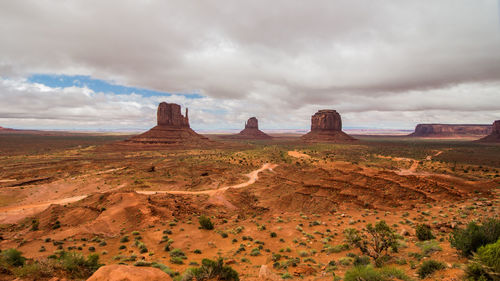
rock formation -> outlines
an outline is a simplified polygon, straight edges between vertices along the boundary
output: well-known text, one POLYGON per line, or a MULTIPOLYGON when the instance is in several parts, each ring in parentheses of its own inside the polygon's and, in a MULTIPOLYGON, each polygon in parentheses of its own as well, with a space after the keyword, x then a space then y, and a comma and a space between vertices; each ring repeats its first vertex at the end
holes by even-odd
POLYGON ((351 141, 355 139, 342 131, 342 123, 340 114, 334 110, 320 110, 311 117, 311 131, 303 136, 302 135, 302 139, 308 141, 351 141))
POLYGON ((478 137, 487 135, 491 133, 492 127, 491 125, 473 124, 418 124, 415 129, 415 131, 408 136, 417 137, 478 137))
POLYGON ((248 119, 248 120, 245 124, 245 129, 243 130, 239 133, 235 135, 231 136, 233 138, 248 139, 271 139, 272 137, 259 130, 258 125, 258 121, 256 117, 252 117, 248 119))
POLYGON ((190 128, 188 114, 188 109, 187 109, 184 117, 181 113, 181 107, 177 104, 163 102, 159 104, 157 112, 157 126, 144 133, 129 139, 128 142, 137 143, 166 144, 183 144, 204 143, 209 142, 208 138, 200 135, 195 132, 190 128))
POLYGON ((492 133, 487 136, 479 140, 481 142, 500 142, 500 120, 495 120, 492 126, 492 133))

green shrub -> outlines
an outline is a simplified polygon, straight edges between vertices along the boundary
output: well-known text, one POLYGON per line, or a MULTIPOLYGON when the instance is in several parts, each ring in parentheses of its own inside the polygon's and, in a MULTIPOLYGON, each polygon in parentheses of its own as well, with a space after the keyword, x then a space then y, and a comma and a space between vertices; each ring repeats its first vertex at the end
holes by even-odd
POLYGON ((486 245, 479 248, 471 263, 468 264, 466 270, 465 270, 468 280, 500 280, 500 239, 495 243, 486 245))
POLYGON ((11 266, 19 267, 24 265, 26 260, 26 258, 22 256, 22 252, 19 251, 15 249, 8 249, 6 250, 1 252, 0 255, 1 260, 11 266))
POLYGON ((423 279, 430 275, 432 275, 434 272, 445 268, 445 265, 441 262, 433 260, 425 260, 419 267, 417 271, 418 276, 423 279))
POLYGON ((356 229, 349 228, 344 231, 347 243, 360 249, 362 253, 374 259, 376 266, 381 266, 384 260, 389 256, 388 253, 389 249, 394 252, 398 252, 398 237, 392 229, 383 220, 378 222, 374 227, 372 224, 367 224, 366 228, 361 232, 356 229))
POLYGON ((500 220, 496 219, 489 219, 481 225, 479 225, 474 222, 469 223, 465 229, 455 229, 452 233, 450 238, 450 242, 453 247, 460 251, 463 256, 470 257, 474 251, 475 253, 479 247, 489 244, 494 243, 500 238, 500 220))
POLYGON ((421 249, 424 256, 428 256, 433 253, 438 251, 442 251, 442 249, 439 245, 439 243, 435 240, 429 240, 427 241, 417 242, 416 245, 417 246, 421 249))
POLYGON ((416 228, 416 235, 418 239, 418 240, 423 241, 435 239, 435 237, 432 233, 430 226, 426 224, 418 224, 416 228))
POLYGON ((224 265, 222 258, 220 258, 216 261, 208 259, 203 259, 201 267, 197 268, 191 268, 186 271, 183 275, 181 280, 184 281, 197 280, 195 281, 210 280, 218 280, 235 281, 239 281, 239 276, 237 272, 229 266, 224 265))
POLYGON ((171 263, 176 264, 182 264, 184 263, 182 258, 178 257, 172 257, 170 260, 171 263))
POLYGON ((392 267, 373 268, 370 264, 369 266, 357 266, 350 269, 346 272, 344 277, 344 281, 357 281, 361 280, 366 281, 385 281, 394 280, 394 278, 401 280, 411 280, 402 270, 392 267))
POLYGON ((60 254, 59 261, 63 269, 69 273, 72 278, 87 278, 93 274, 101 265, 99 262, 99 254, 91 254, 85 259, 83 255, 79 253, 71 252, 61 252, 60 254))
POLYGON ((178 257, 183 259, 187 259, 187 257, 186 257, 184 252, 180 249, 176 248, 176 249, 171 250, 169 253, 171 257, 178 257))
POLYGON ((199 223, 202 229, 210 230, 214 229, 214 226, 210 219, 210 218, 207 217, 203 215, 202 214, 199 218, 199 223))

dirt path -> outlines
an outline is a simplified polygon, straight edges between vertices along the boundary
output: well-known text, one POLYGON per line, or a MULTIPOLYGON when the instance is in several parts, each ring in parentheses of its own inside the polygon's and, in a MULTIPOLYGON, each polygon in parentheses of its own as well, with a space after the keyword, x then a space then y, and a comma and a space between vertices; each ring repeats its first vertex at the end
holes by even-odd
POLYGON ((56 200, 54 200, 38 204, 33 204, 17 206, 12 206, 0 208, 0 223, 14 223, 18 221, 23 218, 33 215, 48 208, 52 204, 58 204, 62 205, 75 202, 83 199, 87 197, 87 195, 82 195, 56 200))
POLYGON ((250 179, 243 183, 231 186, 224 187, 216 189, 207 190, 199 191, 136 191, 137 193, 142 194, 150 195, 155 194, 184 194, 193 195, 206 194, 210 196, 221 193, 231 188, 240 188, 248 186, 256 182, 258 178, 259 173, 265 170, 271 170, 277 166, 277 164, 265 163, 262 167, 245 175, 250 179))
MULTIPOLYGON (((393 161, 405 161, 412 162, 411 166, 407 169, 402 169, 396 173, 399 175, 410 175, 421 174, 423 175, 428 173, 417 173, 416 171, 419 166, 419 160, 414 159, 410 158, 396 157, 387 156, 379 155, 375 155, 376 157, 385 159, 389 159, 393 161)), ((426 156, 425 160, 427 161, 431 161, 433 157, 439 156, 444 151, 437 151, 434 155, 430 155, 426 156)))
POLYGON ((293 151, 288 151, 288 155, 292 157, 299 158, 305 158, 307 159, 312 158, 310 156, 301 152, 295 150, 293 151))
MULTIPOLYGON (((66 204, 76 202, 85 198, 89 195, 87 194, 82 194, 76 196, 36 203, 21 205, 8 206, 0 208, 0 223, 14 223, 26 217, 31 216, 46 209, 52 204, 66 204)), ((201 191, 137 191, 137 193, 144 194, 155 194, 159 193, 180 194, 206 194, 210 196, 214 196, 213 200, 220 202, 222 202, 230 208, 235 207, 223 198, 222 193, 230 188, 241 188, 255 183, 258 179, 258 174, 265 170, 271 170, 278 165, 267 163, 260 168, 245 175, 250 179, 243 183, 236 185, 224 187, 218 189, 201 191)), ((123 169, 124 168, 118 168, 99 172, 93 174, 101 174, 123 169)), ((125 185, 122 185, 107 191, 111 191, 119 189, 125 185)))

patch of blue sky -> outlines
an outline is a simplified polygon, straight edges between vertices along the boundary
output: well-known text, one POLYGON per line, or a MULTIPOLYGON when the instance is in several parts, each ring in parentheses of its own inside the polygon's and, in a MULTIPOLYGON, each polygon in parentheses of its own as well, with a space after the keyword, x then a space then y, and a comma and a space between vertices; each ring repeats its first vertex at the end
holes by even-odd
POLYGON ((203 98, 202 95, 195 93, 170 93, 140 88, 124 86, 115 84, 114 83, 99 79, 95 79, 89 76, 83 75, 65 75, 43 74, 34 74, 28 77, 28 82, 41 84, 50 87, 55 88, 78 87, 86 87, 96 92, 120 94, 130 94, 134 93, 145 97, 158 96, 182 95, 190 99, 196 99, 203 98))

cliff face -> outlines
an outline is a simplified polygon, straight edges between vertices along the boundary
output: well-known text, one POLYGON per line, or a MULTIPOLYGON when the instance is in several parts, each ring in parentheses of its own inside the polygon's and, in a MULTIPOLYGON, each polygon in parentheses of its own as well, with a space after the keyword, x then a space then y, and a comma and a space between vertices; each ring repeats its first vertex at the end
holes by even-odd
POLYGON ((423 137, 456 137, 479 136, 489 135, 492 131, 492 125, 472 124, 418 124, 415 129, 414 133, 413 133, 408 136, 423 137))
POLYGON ((496 143, 500 143, 500 120, 495 120, 492 126, 492 133, 487 136, 479 140, 481 142, 487 142, 496 143))
POLYGON ((157 112, 157 125, 162 126, 186 127, 190 128, 189 127, 188 110, 186 107, 186 116, 181 115, 181 107, 177 104, 163 102, 159 104, 157 112))
POLYGON ((342 131, 342 123, 340 114, 334 110, 320 110, 311 117, 311 131, 329 130, 336 131, 342 131))
POLYGON ((349 141, 356 140, 350 136, 346 134, 342 131, 342 123, 340 114, 334 110, 320 110, 311 117, 311 131, 305 135, 301 137, 304 141, 319 142, 324 142, 349 141))

